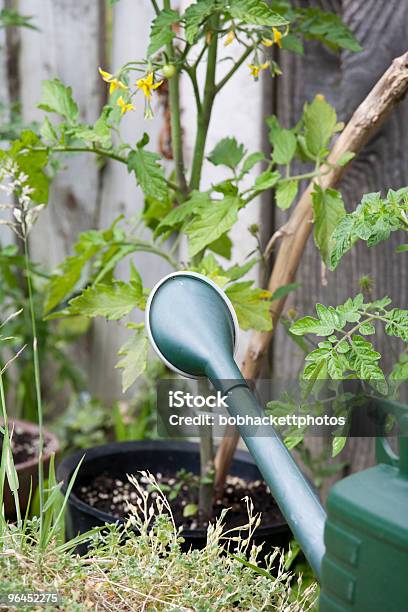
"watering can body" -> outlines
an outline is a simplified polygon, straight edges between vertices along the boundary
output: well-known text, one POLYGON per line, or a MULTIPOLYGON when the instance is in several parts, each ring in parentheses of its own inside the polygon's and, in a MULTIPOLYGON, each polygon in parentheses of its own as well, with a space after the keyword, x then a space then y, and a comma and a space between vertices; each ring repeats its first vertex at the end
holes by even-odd
POLYGON ((402 612, 408 609, 408 479, 401 476, 399 469, 385 464, 374 467, 341 480, 332 488, 328 498, 327 515, 324 535, 326 551, 322 561, 320 612, 375 612, 402 612))
POLYGON ((376 439, 377 457, 386 462, 345 478, 334 485, 329 493, 324 537, 326 551, 322 561, 321 580, 320 612, 403 612, 408 611, 408 409, 397 403, 384 400, 380 404, 385 412, 394 414, 398 419, 401 433, 399 458, 393 454, 386 440, 380 437, 376 439))

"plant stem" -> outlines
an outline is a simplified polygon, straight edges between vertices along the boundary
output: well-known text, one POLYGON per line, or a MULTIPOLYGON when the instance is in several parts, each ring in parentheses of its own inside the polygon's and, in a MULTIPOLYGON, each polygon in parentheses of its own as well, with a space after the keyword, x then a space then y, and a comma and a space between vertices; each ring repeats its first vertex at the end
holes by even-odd
POLYGON ((198 86, 197 76, 196 74, 196 70, 194 67, 190 67, 192 68, 186 69, 186 73, 187 73, 191 81, 195 98, 196 103, 197 113, 200 114, 202 110, 202 107, 200 94, 198 86))
POLYGON ((255 47, 251 46, 246 49, 246 50, 239 59, 225 76, 216 86, 216 93, 218 93, 231 78, 248 57, 255 47))
POLYGON ((345 332, 341 339, 334 345, 333 350, 336 350, 341 342, 347 339, 351 339, 351 337, 354 333, 360 329, 360 327, 368 322, 375 320, 379 320, 385 323, 389 323, 389 320, 386 318, 376 314, 368 314, 365 312, 361 312, 362 315, 367 317, 359 322, 351 329, 347 332, 345 332))
POLYGON ((210 22, 211 28, 209 32, 211 35, 211 40, 208 46, 206 76, 204 90, 204 96, 201 111, 197 116, 197 131, 193 157, 192 169, 190 181, 190 190, 199 189, 200 185, 205 148, 208 131, 216 90, 215 81, 218 45, 218 37, 214 31, 217 29, 219 19, 216 15, 210 22))
POLYGON ((38 481, 39 493, 40 515, 40 539, 42 541, 44 501, 44 479, 43 456, 44 435, 43 434, 43 416, 41 392, 40 374, 38 350, 38 341, 37 337, 35 316, 31 272, 29 262, 28 242, 26 237, 24 241, 25 267, 26 272, 30 315, 33 340, 33 352, 34 372, 39 432, 38 461, 38 481))
MULTIPOLYGON (((173 77, 168 80, 169 93, 170 116, 172 147, 174 160, 178 187, 185 197, 188 193, 188 188, 185 173, 182 136, 180 98, 180 72, 176 62, 174 45, 170 42, 166 47, 168 61, 176 65, 176 72, 173 77)), ((163 8, 167 10, 171 10, 171 4, 170 0, 163 0, 163 8)))
MULTIPOLYGON (((169 80, 169 92, 170 114, 172 146, 178 188, 185 197, 188 193, 188 189, 185 172, 182 137, 180 99, 180 90, 179 86, 180 74, 177 68, 176 74, 169 80)), ((168 46, 172 48, 172 44, 168 46)))
POLYGON ((129 245, 134 246, 136 251, 141 251, 151 253, 159 256, 164 259, 176 270, 180 270, 180 265, 171 255, 171 254, 164 251, 150 242, 137 239, 138 240, 133 241, 130 239, 117 243, 113 244, 129 245))
POLYGON ((156 14, 159 14, 160 10, 159 8, 156 0, 151 0, 151 3, 153 7, 156 14))
POLYGON ((291 176, 284 176, 286 177, 280 179, 280 182, 285 182, 295 180, 301 181, 300 180, 318 177, 319 178, 328 174, 329 174, 330 170, 324 171, 323 172, 318 169, 307 173, 291 176))
POLYGON ((112 159, 118 161, 127 165, 127 158, 121 156, 114 153, 109 152, 103 149, 91 147, 78 147, 61 146, 57 147, 34 147, 30 148, 30 151, 37 152, 47 151, 51 148, 53 152, 78 152, 91 153, 112 159))
MULTIPOLYGON (((65 147, 59 146, 61 147, 52 147, 52 151, 57 152, 77 152, 91 153, 117 161, 126 165, 128 164, 127 158, 114 153, 109 152, 103 149, 87 147, 71 147, 67 146, 65 147)), ((170 180, 165 179, 167 185, 172 189, 176 191, 178 190, 178 186, 170 180)), ((45 147, 37 147, 33 148, 30 148, 30 151, 36 152, 37 151, 44 151, 49 150, 45 147)))

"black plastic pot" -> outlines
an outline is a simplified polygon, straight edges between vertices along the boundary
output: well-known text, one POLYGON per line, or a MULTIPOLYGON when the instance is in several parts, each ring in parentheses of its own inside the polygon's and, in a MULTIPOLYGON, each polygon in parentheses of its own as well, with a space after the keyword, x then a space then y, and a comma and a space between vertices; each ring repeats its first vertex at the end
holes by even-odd
MULTIPOLYGON (((114 478, 126 479, 126 474, 131 474, 143 469, 155 473, 160 472, 171 475, 183 468, 194 473, 199 473, 200 465, 199 447, 196 443, 173 441, 137 441, 133 442, 121 442, 104 445, 81 451, 64 459, 59 466, 57 472, 58 481, 62 480, 64 493, 72 475, 81 457, 86 454, 78 474, 74 489, 84 483, 106 471, 114 478)), ((68 537, 74 537, 96 527, 107 523, 124 522, 81 501, 72 491, 69 498, 66 528, 68 537)), ((292 536, 287 524, 282 518, 282 522, 260 527, 255 531, 254 544, 264 543, 264 553, 268 552, 274 547, 286 548, 292 536)), ((249 453, 238 450, 230 470, 231 475, 238 476, 248 480, 261 479, 260 473, 249 453)), ((206 541, 206 529, 183 530, 184 550, 204 548, 206 541)), ((84 552, 83 546, 78 552, 84 552)))

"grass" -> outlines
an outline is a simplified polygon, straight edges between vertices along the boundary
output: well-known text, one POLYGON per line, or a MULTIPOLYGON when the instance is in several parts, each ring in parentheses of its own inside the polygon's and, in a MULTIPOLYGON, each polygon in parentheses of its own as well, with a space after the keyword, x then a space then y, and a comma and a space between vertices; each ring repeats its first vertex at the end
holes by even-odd
POLYGON ((285 558, 279 549, 267 557, 264 568, 257 567, 260 547, 251 546, 250 538, 259 523, 260 517, 253 513, 252 503, 247 499, 248 524, 245 528, 224 531, 222 520, 209 527, 206 548, 185 553, 181 551, 182 538, 174 523, 167 500, 152 477, 148 475, 151 480, 150 492, 141 489, 136 479, 130 478, 138 494, 137 504, 130 506, 131 517, 124 531, 114 525, 107 526, 103 534, 98 530, 90 536, 90 546, 87 556, 80 557, 68 551, 72 544, 58 543, 57 538, 52 538, 44 549, 39 546, 40 531, 37 519, 26 522, 24 531, 10 524, 0 539, 0 573, 2 577, 0 593, 19 591, 37 591, 58 592, 59 604, 47 609, 76 611, 83 610, 198 610, 203 611, 240 609, 245 610, 272 610, 290 612, 304 612, 315 608, 318 586, 314 583, 302 589, 301 579, 285 569, 285 558), (225 542, 232 546, 232 554, 224 554, 225 542), (150 497, 153 490, 158 495, 154 498, 150 497))

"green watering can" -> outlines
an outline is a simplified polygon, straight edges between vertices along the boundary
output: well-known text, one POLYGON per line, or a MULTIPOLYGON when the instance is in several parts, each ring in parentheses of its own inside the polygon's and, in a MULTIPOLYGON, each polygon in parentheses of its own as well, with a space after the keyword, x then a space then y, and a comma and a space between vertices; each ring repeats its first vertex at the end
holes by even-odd
MULTIPOLYGON (((356 611, 361 612, 408 612, 408 409, 394 402, 378 400, 378 407, 386 413, 391 413, 400 421, 400 458, 393 453, 385 438, 377 437, 377 456, 380 465, 347 477, 333 486, 328 497, 327 516, 317 497, 273 427, 263 427, 263 437, 252 436, 245 425, 239 427, 240 433, 288 523, 321 584, 320 612, 356 611)), ((169 367, 184 376, 192 378, 207 377, 216 389, 227 395, 228 410, 231 416, 261 416, 263 412, 233 358, 238 332, 238 326, 234 309, 224 292, 205 276, 192 272, 177 272, 164 277, 152 290, 146 307, 146 328, 152 345, 159 356, 169 367)))

